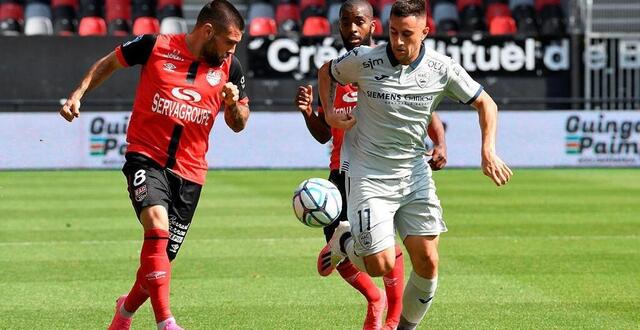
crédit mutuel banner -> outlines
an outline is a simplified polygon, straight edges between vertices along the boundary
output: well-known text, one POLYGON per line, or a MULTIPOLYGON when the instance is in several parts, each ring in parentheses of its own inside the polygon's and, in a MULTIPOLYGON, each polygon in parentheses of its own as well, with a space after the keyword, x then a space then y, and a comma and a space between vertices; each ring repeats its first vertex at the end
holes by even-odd
MULTIPOLYGON (((466 38, 449 38, 445 39, 429 38, 425 41, 426 47, 434 49, 440 53, 450 56, 464 67, 468 72, 483 73, 517 74, 528 73, 537 74, 550 71, 565 71, 569 69, 570 61, 570 43, 568 38, 539 39, 531 38, 520 39, 506 38, 484 38, 480 39, 466 38)), ((249 41, 247 48, 249 60, 248 72, 257 78, 290 77, 297 79, 307 78, 326 62, 347 52, 334 37, 293 39, 285 37, 274 37, 272 38, 255 38, 249 41)))
MULTIPOLYGON (((517 167, 640 167, 640 111, 591 112, 585 111, 501 111, 499 115, 497 152, 509 165, 517 167)), ((126 132, 130 113, 124 112, 85 112, 71 124, 54 113, 0 113, 0 169, 102 168, 121 168, 126 150, 126 132)), ((295 112, 252 112, 247 128, 239 133, 234 133, 225 125, 223 117, 217 117, 209 142, 208 162, 211 168, 327 168, 331 144, 321 145, 311 137, 300 114, 295 112)), ((446 126, 449 167, 480 167, 480 133, 477 113, 473 111, 444 111, 439 113, 446 126)))

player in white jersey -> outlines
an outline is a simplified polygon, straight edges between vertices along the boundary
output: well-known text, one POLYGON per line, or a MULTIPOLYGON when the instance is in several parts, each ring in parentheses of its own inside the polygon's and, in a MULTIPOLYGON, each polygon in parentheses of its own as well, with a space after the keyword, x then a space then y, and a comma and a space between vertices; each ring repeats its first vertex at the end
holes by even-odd
POLYGON ((319 92, 328 124, 336 128, 347 129, 342 151, 343 165, 348 165, 348 217, 350 225, 340 224, 330 242, 332 254, 337 262, 347 256, 357 267, 373 276, 383 276, 394 267, 394 238, 396 229, 410 254, 413 270, 404 292, 402 316, 398 329, 414 329, 422 320, 432 301, 437 286, 438 250, 439 233, 447 231, 429 167, 424 162, 426 128, 434 110, 445 96, 471 105, 478 110, 482 135, 482 171, 499 186, 507 183, 512 175, 511 169, 496 155, 495 148, 497 105, 479 84, 472 79, 464 69, 450 58, 424 48, 423 41, 427 34, 425 3, 419 0, 400 0, 393 3, 389 24, 390 38, 388 44, 373 48, 360 46, 322 67, 319 72, 319 92), (350 115, 333 111, 334 82, 342 84, 357 83, 359 91, 357 108, 350 115))
MULTIPOLYGON (((344 130, 332 128, 325 122, 322 106, 318 107, 317 115, 313 110, 313 94, 312 85, 298 87, 295 103, 303 115, 308 130, 317 141, 324 144, 331 139, 332 141, 329 181, 335 184, 343 198, 343 209, 337 221, 324 228, 325 237, 328 243, 340 221, 347 221, 346 206, 345 172, 340 169, 341 150, 344 130)), ((330 261, 330 246, 326 245, 321 251, 317 261, 319 275, 328 276, 335 268, 345 281, 360 292, 367 299, 368 307, 363 329, 380 329, 380 322, 384 312, 384 294, 381 294, 369 275, 360 271, 346 258, 334 268, 330 261)), ((370 45, 373 28, 373 8, 367 0, 348 0, 341 5, 339 27, 342 40, 347 52, 361 45, 370 45)), ((394 268, 383 277, 384 286, 387 302, 387 311, 382 330, 395 329, 399 322, 402 309, 402 295, 404 288, 404 263, 401 247, 397 244, 395 250, 396 256, 394 268)), ((432 170, 439 170, 446 165, 446 148, 444 127, 435 112, 428 128, 429 136, 434 145, 429 163, 432 170)), ((357 103, 357 87, 351 84, 336 86, 334 109, 339 112, 350 113, 357 103)))

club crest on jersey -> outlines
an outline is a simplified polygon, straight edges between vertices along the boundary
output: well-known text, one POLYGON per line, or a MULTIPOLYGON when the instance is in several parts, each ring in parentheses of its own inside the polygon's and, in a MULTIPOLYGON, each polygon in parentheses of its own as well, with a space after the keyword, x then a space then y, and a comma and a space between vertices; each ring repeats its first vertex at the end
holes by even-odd
POLYGON ((431 73, 427 71, 421 71, 416 74, 416 81, 419 87, 424 88, 426 88, 427 87, 429 83, 429 79, 431 78, 431 73))
POLYGON ((358 98, 357 97, 357 91, 351 91, 353 92, 345 93, 342 98, 344 102, 349 103, 353 103, 357 102, 358 98))
POLYGON ((363 232, 358 235, 358 241, 363 248, 366 249, 370 249, 372 245, 372 237, 370 233, 371 232, 363 232))
POLYGON ((218 71, 211 69, 210 68, 206 76, 206 78, 207 82, 212 86, 214 86, 220 83, 222 76, 222 74, 218 71))

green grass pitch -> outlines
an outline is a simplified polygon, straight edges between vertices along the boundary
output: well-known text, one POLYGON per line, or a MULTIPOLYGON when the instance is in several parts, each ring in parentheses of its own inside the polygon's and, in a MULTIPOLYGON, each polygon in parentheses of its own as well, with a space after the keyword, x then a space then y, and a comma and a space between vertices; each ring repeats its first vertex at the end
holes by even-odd
MULTIPOLYGON (((509 186, 497 188, 477 170, 447 170, 434 174, 450 231, 442 236, 440 281, 437 296, 422 328, 439 329, 638 329, 640 325, 640 169, 564 170, 517 170, 509 186)), ((305 177, 327 177, 328 171, 210 171, 189 236, 173 266, 172 309, 179 322, 187 329, 359 329, 365 313, 364 299, 336 275, 320 278, 315 271, 315 258, 324 241, 320 230, 304 227, 293 216, 290 203, 292 191, 305 177)), ((43 172, 0 172, 0 329, 105 329, 111 318, 115 298, 130 289, 137 266, 142 233, 128 199, 123 176, 117 171, 47 171, 43 172)), ((133 329, 155 329, 149 303, 144 304, 134 319, 133 329)))

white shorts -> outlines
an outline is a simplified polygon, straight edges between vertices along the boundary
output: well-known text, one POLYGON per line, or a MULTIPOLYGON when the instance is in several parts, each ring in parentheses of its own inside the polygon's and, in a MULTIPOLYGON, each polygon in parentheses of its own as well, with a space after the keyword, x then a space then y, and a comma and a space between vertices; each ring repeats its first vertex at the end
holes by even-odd
POLYGON ((435 184, 429 172, 415 173, 407 177, 388 179, 375 179, 360 177, 347 177, 348 204, 347 212, 352 234, 355 240, 355 251, 357 255, 365 256, 377 253, 395 245, 395 229, 403 241, 408 235, 427 236, 433 236, 447 231, 442 215, 442 209, 436 193, 435 184))

